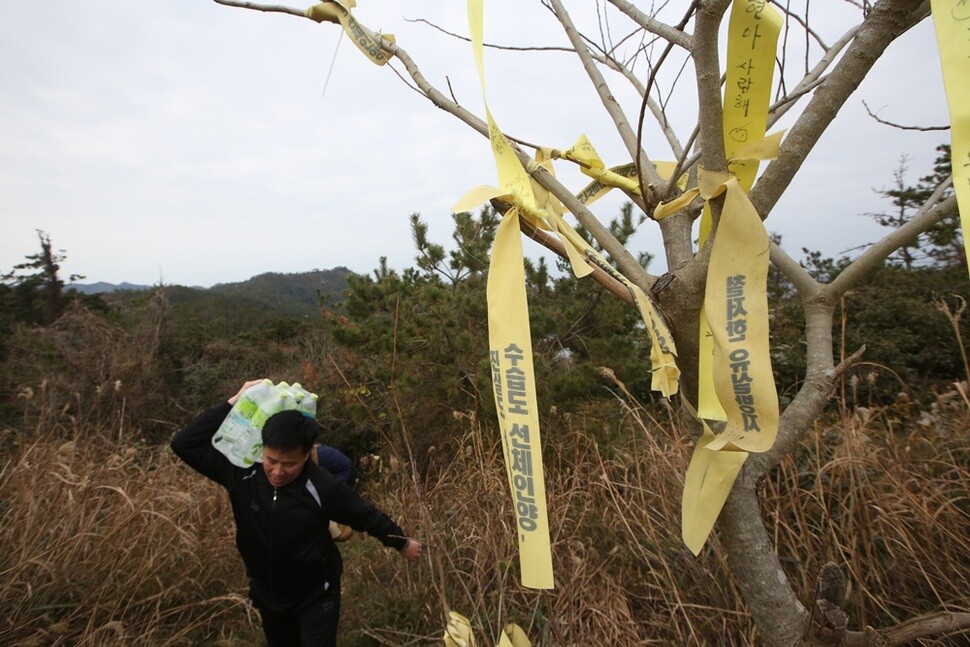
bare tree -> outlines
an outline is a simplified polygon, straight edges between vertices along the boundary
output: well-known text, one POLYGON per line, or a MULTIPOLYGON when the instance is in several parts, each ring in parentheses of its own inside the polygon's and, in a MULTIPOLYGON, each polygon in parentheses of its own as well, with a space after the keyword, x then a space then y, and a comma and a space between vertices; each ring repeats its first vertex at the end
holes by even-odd
MULTIPOLYGON (((841 298, 896 251, 912 244, 920 234, 957 210, 956 199, 946 191, 950 181, 946 179, 906 222, 872 245, 829 283, 819 283, 775 242, 770 245, 770 261, 796 288, 806 316, 807 375, 797 394, 782 412, 776 441, 769 451, 751 456, 736 481, 718 521, 717 531, 745 602, 766 644, 776 645, 893 645, 970 626, 970 614, 942 612, 884 630, 848 631, 849 621, 840 609, 845 588, 836 566, 822 569, 817 600, 800 601, 781 564, 761 515, 757 484, 806 437, 831 396, 840 375, 859 355, 835 364, 832 317, 841 298)), ((601 24, 585 32, 576 26, 562 0, 541 0, 552 18, 561 25, 578 60, 639 173, 640 190, 626 189, 627 197, 647 216, 682 193, 675 172, 669 181, 660 176, 642 145, 641 125, 645 115, 656 121, 680 170, 689 174, 690 186, 696 184, 698 167, 717 172, 728 170, 722 131, 722 66, 719 53, 721 26, 731 0, 697 0, 677 6, 684 13, 665 19, 674 9, 661 2, 659 9, 646 12, 627 0, 608 0, 601 8, 601 24), (678 92, 692 94, 699 111, 696 127, 689 133, 675 133, 666 111, 675 84, 678 92), (612 88, 615 83, 629 84, 641 98, 643 105, 620 105, 612 88), (661 75, 663 65, 675 69, 692 65, 695 87, 685 88, 678 75, 661 75), (621 56, 622 44, 638 43, 632 55, 621 56)), ((857 3, 859 21, 833 42, 827 43, 812 29, 807 4, 799 15, 786 3, 777 3, 785 16, 785 27, 804 38, 786 37, 778 55, 779 89, 769 114, 769 125, 787 113, 798 111, 775 160, 768 163, 748 195, 761 219, 768 217, 840 110, 889 46, 904 33, 930 15, 926 0, 881 0, 857 3)), ((714 236, 697 250, 692 241, 692 226, 701 211, 697 202, 656 223, 663 237, 668 273, 653 276, 616 240, 600 218, 567 188, 520 149, 517 153, 537 183, 554 195, 595 239, 621 274, 647 292, 664 314, 677 345, 682 391, 688 401, 697 401, 698 324, 714 236)), ((429 81, 403 46, 383 39, 380 46, 397 61, 391 65, 431 103, 487 138, 488 124, 429 81)), ((215 0, 218 4, 306 17, 304 10, 226 0, 215 0)), ((535 230, 525 232, 551 247, 555 244, 535 230)), ((608 273, 593 276, 609 285, 608 273)), ((716 228, 719 204, 712 202, 716 228)))

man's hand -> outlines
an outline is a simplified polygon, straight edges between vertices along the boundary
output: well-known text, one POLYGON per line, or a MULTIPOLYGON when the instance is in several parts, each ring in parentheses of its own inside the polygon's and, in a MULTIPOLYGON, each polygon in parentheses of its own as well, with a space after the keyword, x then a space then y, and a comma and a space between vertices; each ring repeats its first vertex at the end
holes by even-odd
POLYGON ((245 382, 238 392, 228 400, 229 405, 234 405, 242 394, 244 392, 251 387, 260 383, 263 379, 259 379, 255 380, 252 380, 245 382))
POLYGON ((422 544, 416 540, 408 539, 407 544, 400 551, 405 558, 412 562, 416 561, 421 557, 422 551, 422 544))

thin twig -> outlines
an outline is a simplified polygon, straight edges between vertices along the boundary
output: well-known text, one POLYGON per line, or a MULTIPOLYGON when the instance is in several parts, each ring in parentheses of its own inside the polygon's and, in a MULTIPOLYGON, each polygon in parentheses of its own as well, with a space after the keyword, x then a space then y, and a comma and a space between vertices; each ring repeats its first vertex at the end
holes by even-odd
MULTIPOLYGON (((660 68, 673 47, 674 43, 669 41, 657 62, 651 69, 644 92, 638 119, 636 145, 637 151, 642 150, 642 139, 644 118, 651 88, 655 80, 660 68)), ((637 154, 635 161, 637 172, 637 178, 641 196, 648 196, 644 183, 641 161, 641 157, 637 154)), ((693 0, 691 4, 676 29, 682 31, 693 15, 699 0, 693 0)), ((672 185, 676 185, 676 169, 675 174, 671 179, 672 185)), ((654 218, 652 213, 646 213, 649 217, 654 218)), ((666 193, 659 198, 666 198, 666 193)))
MULTIPOLYGON (((638 144, 637 139, 628 119, 612 93, 606 81, 594 63, 588 48, 583 44, 578 31, 560 0, 549 0, 567 36, 574 47, 579 58, 603 105, 613 122, 632 159, 642 166, 649 178, 651 185, 660 185, 663 181, 638 144)), ((655 202, 655 197, 642 191, 640 196, 644 203, 655 202)), ((639 204, 642 210, 647 211, 645 204, 639 204)))
MULTIPOLYGON (((482 47, 507 51, 544 51, 573 52, 572 48, 557 46, 522 46, 500 45, 485 42, 482 47)), ((407 19, 404 21, 414 23, 423 23, 436 30, 444 34, 465 42, 471 42, 471 39, 467 36, 446 30, 442 27, 423 18, 407 19)))
POLYGON ((692 38, 684 32, 651 17, 639 10, 631 3, 624 0, 606 0, 611 4, 649 32, 677 45, 690 52, 692 45, 692 38))
POLYGON ((902 125, 879 118, 877 113, 873 112, 864 99, 862 103, 866 110, 869 116, 879 123, 890 126, 894 128, 902 130, 921 131, 925 132, 930 131, 946 131, 950 130, 950 126, 912 126, 902 125))

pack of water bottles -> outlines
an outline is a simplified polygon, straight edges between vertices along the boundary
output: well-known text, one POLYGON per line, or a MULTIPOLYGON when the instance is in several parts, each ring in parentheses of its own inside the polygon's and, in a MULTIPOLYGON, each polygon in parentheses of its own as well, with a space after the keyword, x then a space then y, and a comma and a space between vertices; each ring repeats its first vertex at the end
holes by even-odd
POLYGON ((274 384, 270 379, 265 379, 242 393, 213 437, 212 444, 236 466, 247 467, 262 461, 262 429, 269 417, 283 410, 296 410, 311 417, 315 417, 318 396, 305 390, 298 382, 290 385, 285 382, 274 384))

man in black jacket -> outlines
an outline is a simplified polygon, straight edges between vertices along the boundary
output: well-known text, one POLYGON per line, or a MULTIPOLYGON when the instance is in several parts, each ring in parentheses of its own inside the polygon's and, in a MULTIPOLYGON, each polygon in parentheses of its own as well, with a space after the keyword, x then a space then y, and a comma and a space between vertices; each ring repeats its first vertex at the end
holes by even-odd
POLYGON ((244 468, 235 466, 212 445, 211 439, 243 391, 260 381, 250 381, 231 399, 201 414, 172 440, 172 450, 189 466, 224 487, 228 492, 236 525, 236 544, 250 578, 250 595, 261 616, 269 647, 335 646, 340 602, 341 556, 328 531, 330 519, 376 537, 385 545, 397 549, 410 561, 420 559, 422 544, 406 537, 401 529, 386 515, 307 459, 320 429, 314 420, 296 411, 284 411, 271 416, 263 428, 263 463, 244 468))

